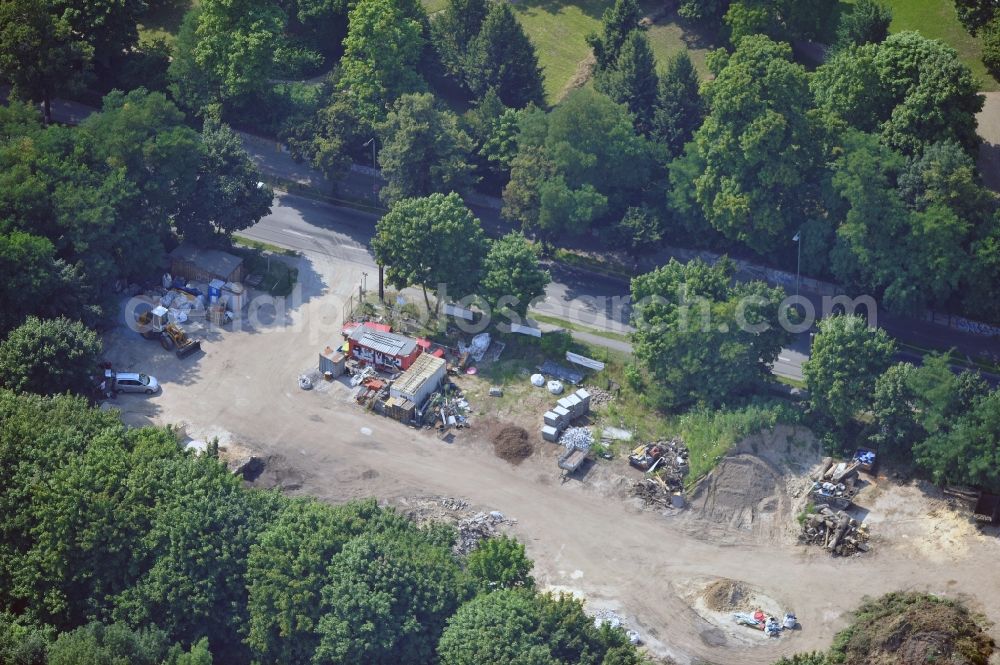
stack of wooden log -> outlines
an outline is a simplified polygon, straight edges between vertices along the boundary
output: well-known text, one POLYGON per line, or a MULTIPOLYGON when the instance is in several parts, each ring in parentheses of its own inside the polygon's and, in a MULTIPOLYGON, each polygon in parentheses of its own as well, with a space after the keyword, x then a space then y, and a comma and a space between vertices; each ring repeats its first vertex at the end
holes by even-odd
POLYGON ((808 515, 803 522, 802 531, 799 538, 801 543, 818 545, 828 550, 835 556, 849 556, 869 550, 867 530, 848 514, 842 511, 835 511, 826 506, 821 506, 816 513, 808 515))

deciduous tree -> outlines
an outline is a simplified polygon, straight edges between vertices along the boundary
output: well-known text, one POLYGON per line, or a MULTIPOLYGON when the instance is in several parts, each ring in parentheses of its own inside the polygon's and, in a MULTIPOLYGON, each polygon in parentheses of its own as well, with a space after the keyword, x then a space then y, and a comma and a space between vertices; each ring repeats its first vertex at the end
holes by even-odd
POLYGON ((454 613, 464 596, 459 565, 448 550, 407 533, 389 533, 355 538, 330 560, 331 583, 322 591, 323 615, 317 628, 320 639, 314 662, 370 663, 374 665, 422 665, 433 660, 434 651, 447 619, 454 613))
POLYGON ((45 121, 51 123, 51 101, 55 94, 66 88, 70 90, 89 65, 94 49, 75 32, 68 17, 58 13, 46 0, 4 0, 0 5, 0 77, 11 83, 14 97, 43 103, 45 121))
POLYGON ((403 95, 393 106, 380 130, 385 139, 380 155, 383 175, 387 182, 381 193, 382 200, 390 204, 401 199, 427 195, 436 192, 464 191, 473 181, 471 165, 469 159, 473 147, 471 138, 459 127, 457 117, 449 111, 440 108, 434 96, 429 93, 403 95))
POLYGON ((0 384, 14 391, 25 391, 45 395, 59 394, 64 392, 85 393, 92 387, 94 374, 102 351, 102 345, 96 334, 81 323, 62 318, 43 320, 29 316, 23 324, 12 330, 0 344, 0 384))
POLYGON ((486 239, 479 222, 456 193, 444 194, 437 193, 426 197, 399 200, 377 223, 375 236, 372 240, 372 249, 379 264, 385 266, 387 280, 398 288, 420 285, 423 289, 426 305, 430 308, 427 290, 444 285, 452 297, 460 297, 474 293, 480 281, 483 257, 486 252, 486 239))
POLYGON ((546 287, 551 280, 550 274, 539 266, 539 249, 518 233, 511 233, 491 243, 483 263, 483 276, 479 294, 490 304, 496 314, 498 308, 509 309, 522 317, 526 316, 529 304, 544 293, 546 287))
POLYGON ((719 404, 758 384, 769 375, 769 368, 790 336, 779 324, 779 309, 785 293, 759 282, 731 285, 736 265, 724 258, 713 266, 696 259, 684 265, 674 260, 664 266, 632 280, 633 319, 636 330, 632 337, 636 356, 656 380, 658 401, 665 407, 674 408, 694 403, 719 404))
POLYGON ((737 240, 764 254, 816 210, 823 158, 822 133, 810 105, 807 74, 801 66, 792 62, 790 46, 757 36, 743 38, 715 81, 705 87, 710 112, 681 157, 671 165, 671 205, 680 213, 696 207, 712 227, 731 240, 737 240))
POLYGON ((804 363, 803 370, 810 396, 810 409, 837 428, 843 428, 858 414, 871 408, 877 378, 890 366, 896 345, 881 328, 870 329, 864 318, 854 315, 828 317, 820 322, 819 331, 814 338, 809 360, 804 363))

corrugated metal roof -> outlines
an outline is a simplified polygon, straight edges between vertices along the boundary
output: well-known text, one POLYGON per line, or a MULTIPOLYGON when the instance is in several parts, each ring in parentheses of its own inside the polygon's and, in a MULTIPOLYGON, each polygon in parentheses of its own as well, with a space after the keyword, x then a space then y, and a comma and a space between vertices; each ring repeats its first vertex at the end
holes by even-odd
POLYGON ((411 395, 416 394, 423 383, 435 375, 445 364, 445 360, 425 353, 419 356, 413 363, 393 384, 392 388, 400 394, 411 395))
POLYGON ((357 328, 351 333, 350 338, 353 342, 375 351, 394 356, 409 356, 416 347, 416 340, 399 334, 377 331, 365 325, 357 328))

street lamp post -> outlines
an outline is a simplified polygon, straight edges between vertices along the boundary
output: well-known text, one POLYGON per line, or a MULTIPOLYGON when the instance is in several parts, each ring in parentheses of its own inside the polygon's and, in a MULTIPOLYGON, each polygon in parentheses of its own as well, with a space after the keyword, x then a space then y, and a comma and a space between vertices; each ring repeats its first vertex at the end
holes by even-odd
POLYGON ((801 248, 801 231, 798 231, 792 239, 797 243, 797 259, 796 282, 796 300, 798 300, 800 285, 801 248))
POLYGON ((376 137, 373 137, 367 141, 364 145, 366 148, 370 143, 372 150, 372 170, 373 182, 372 186, 373 198, 377 198, 377 178, 376 155, 376 137))

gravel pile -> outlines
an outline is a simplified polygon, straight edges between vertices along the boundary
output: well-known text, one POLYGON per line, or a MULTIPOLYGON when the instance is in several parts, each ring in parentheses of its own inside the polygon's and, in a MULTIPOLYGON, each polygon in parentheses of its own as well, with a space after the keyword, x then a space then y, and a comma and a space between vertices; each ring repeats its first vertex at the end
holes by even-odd
POLYGON ((569 450, 576 449, 585 451, 590 449, 593 443, 593 436, 589 429, 578 427, 571 427, 566 430, 559 439, 559 443, 569 450))

